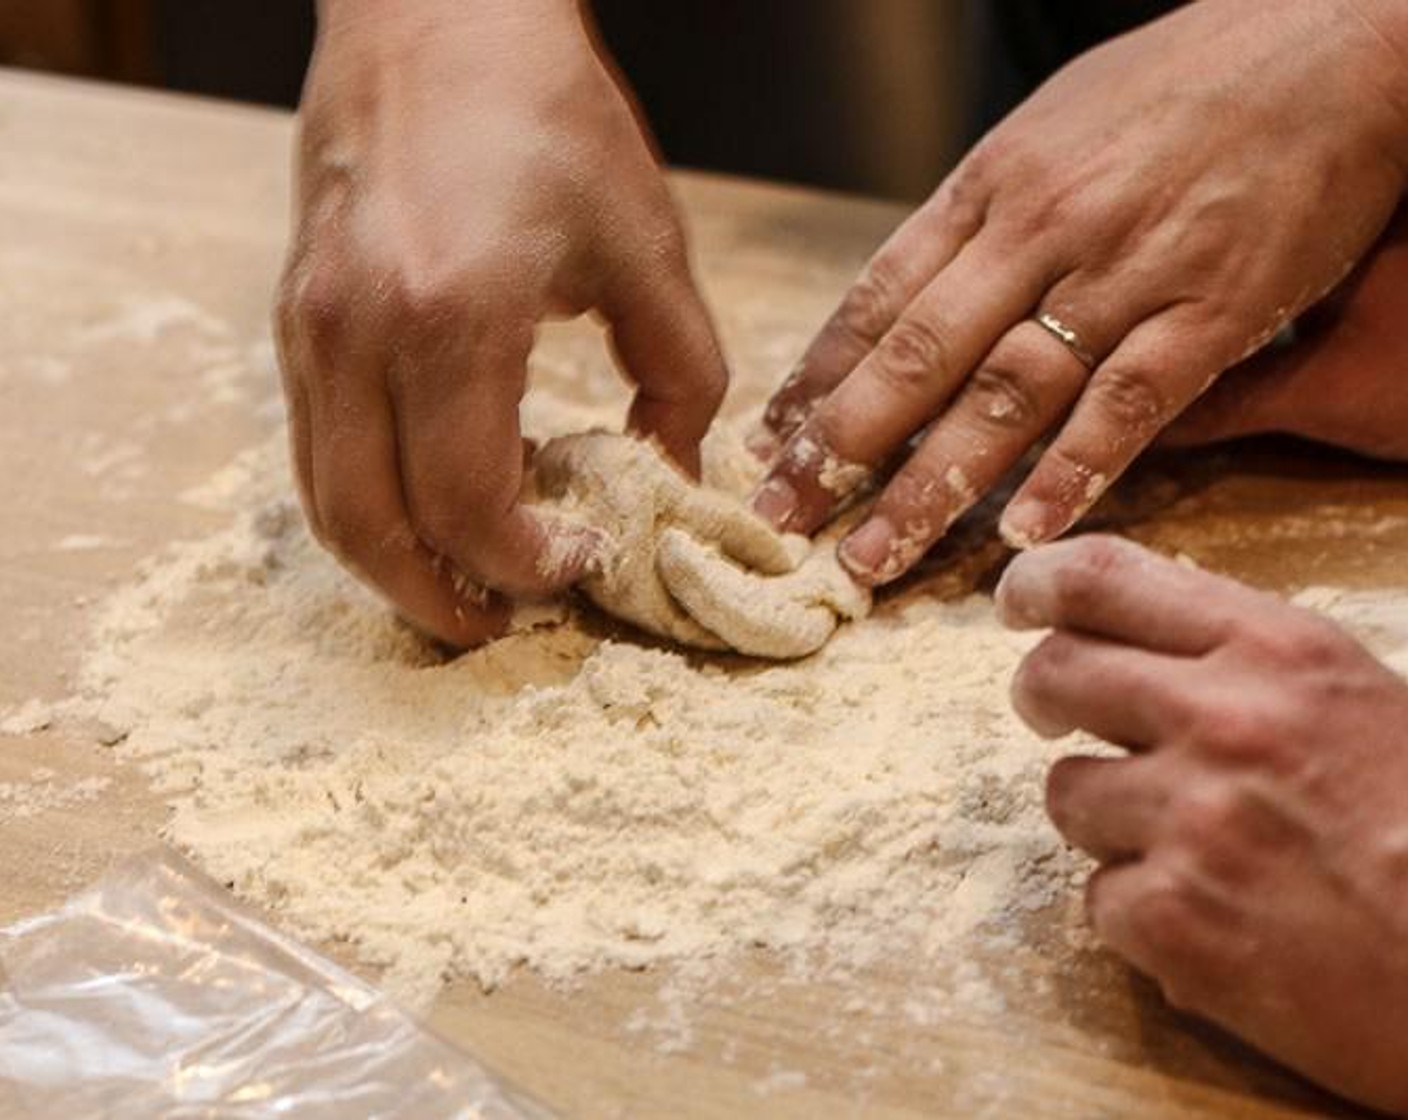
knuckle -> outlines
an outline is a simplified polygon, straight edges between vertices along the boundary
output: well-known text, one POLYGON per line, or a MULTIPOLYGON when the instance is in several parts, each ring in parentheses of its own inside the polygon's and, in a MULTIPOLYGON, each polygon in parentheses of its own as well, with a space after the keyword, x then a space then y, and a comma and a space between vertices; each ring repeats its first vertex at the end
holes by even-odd
POLYGON ((857 279, 843 300, 833 320, 834 327, 854 342, 867 349, 875 345, 883 336, 894 320, 896 310, 902 303, 900 278, 882 258, 872 261, 857 279))
POLYGON ((1091 382, 1090 388, 1102 410, 1116 425, 1116 431, 1145 433, 1158 429, 1170 413, 1170 402, 1156 375, 1146 369, 1124 366, 1112 366, 1101 370, 1100 375, 1091 382))
POLYGON ((308 259, 292 266, 281 288, 277 308, 277 318, 281 334, 287 339, 305 339, 317 353, 326 353, 345 342, 352 319, 351 303, 343 271, 319 260, 308 259))
POLYGON ((1002 184, 1019 168, 1025 169, 1029 164, 1029 158, 1025 148, 1009 129, 997 128, 989 132, 973 147, 960 166, 960 172, 971 182, 977 184, 1002 184))
POLYGON ((987 423, 1003 429, 1028 429, 1039 415, 1037 396, 1026 375, 1007 364, 990 363, 979 367, 972 376, 969 390, 977 407, 977 414, 987 423))
POLYGON ((1212 787, 1188 793, 1174 807, 1174 835, 1187 852, 1201 862, 1206 855, 1220 852, 1239 833, 1245 811, 1245 805, 1236 790, 1223 783, 1212 787))
POLYGON ((1188 721, 1192 741, 1201 749, 1213 755, 1250 762, 1260 762, 1276 757, 1281 737, 1279 722, 1268 713, 1260 701, 1249 698, 1203 704, 1188 721))
POLYGON ((931 320, 915 316, 909 316, 900 320, 882 339, 876 352, 876 370, 895 390, 906 395, 928 395, 931 386, 950 366, 951 343, 945 329, 931 320))
POLYGON ((1317 673, 1332 670, 1344 662, 1348 652, 1356 647, 1351 639, 1331 623, 1316 616, 1297 613, 1289 614, 1275 629, 1262 633, 1255 642, 1262 652, 1286 668, 1309 673, 1317 673))
POLYGON ((1120 918, 1132 940, 1147 951, 1146 955, 1153 959, 1168 962, 1181 956, 1186 946, 1193 940, 1197 930, 1198 915, 1187 873, 1166 872, 1151 876, 1138 893, 1128 901, 1120 918))
POLYGON ((407 262, 385 272, 377 286, 387 309, 404 328, 413 332, 412 338, 423 337, 426 331, 437 332, 463 314, 467 296, 463 281, 456 271, 431 264, 418 265, 407 262))
POLYGON ((935 192, 933 201, 943 206, 959 228, 972 229, 981 225, 986 208, 989 194, 983 182, 984 164, 982 155, 975 159, 965 159, 943 182, 935 192))

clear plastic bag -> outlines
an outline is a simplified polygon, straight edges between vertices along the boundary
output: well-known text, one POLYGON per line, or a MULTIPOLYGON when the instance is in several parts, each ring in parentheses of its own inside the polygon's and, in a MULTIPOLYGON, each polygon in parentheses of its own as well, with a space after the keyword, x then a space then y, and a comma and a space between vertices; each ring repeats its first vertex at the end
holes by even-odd
POLYGON ((241 1120, 277 1116, 314 1120, 337 1118, 535 1120, 550 1114, 500 1083, 461 1051, 421 1027, 375 989, 298 943, 272 930, 173 853, 158 850, 129 862, 56 911, 0 930, 0 1117, 102 1118, 106 1120, 241 1120))

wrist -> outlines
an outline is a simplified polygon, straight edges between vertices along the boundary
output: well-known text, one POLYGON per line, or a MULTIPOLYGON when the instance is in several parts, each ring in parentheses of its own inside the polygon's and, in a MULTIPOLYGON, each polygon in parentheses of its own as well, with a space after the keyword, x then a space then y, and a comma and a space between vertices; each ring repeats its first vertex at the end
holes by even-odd
POLYGON ((492 26, 516 23, 541 28, 552 23, 568 20, 581 24, 583 0, 317 0, 316 7, 320 36, 360 26, 376 34, 390 27, 413 26, 427 30, 447 22, 492 26))

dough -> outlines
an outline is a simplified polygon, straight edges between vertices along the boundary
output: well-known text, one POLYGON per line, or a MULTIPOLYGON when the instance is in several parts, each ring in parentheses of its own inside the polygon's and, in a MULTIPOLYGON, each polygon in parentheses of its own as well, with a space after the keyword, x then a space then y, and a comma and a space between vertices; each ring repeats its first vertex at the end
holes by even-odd
POLYGON ((599 570, 579 585, 597 606, 650 632, 696 648, 737 651, 758 657, 788 659, 806 656, 822 646, 842 620, 861 617, 869 610, 869 594, 851 581, 829 545, 815 546, 801 536, 778 534, 732 495, 692 484, 647 444, 624 435, 592 432, 552 440, 538 453, 536 468, 538 491, 564 514, 604 530, 611 540, 599 570))

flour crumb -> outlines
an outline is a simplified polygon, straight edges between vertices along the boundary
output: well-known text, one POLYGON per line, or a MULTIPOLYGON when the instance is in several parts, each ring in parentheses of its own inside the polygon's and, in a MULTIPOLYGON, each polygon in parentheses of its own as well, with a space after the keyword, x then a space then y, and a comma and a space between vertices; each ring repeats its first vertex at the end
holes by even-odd
POLYGON ((805 1072, 800 1070, 774 1067, 766 1076, 753 1084, 753 1091, 760 1096, 768 1096, 778 1093, 795 1092, 806 1088, 809 1080, 805 1072))
POLYGON ((44 730, 51 726, 55 718, 54 706, 37 698, 31 698, 9 712, 0 722, 0 733, 17 736, 30 734, 44 730))
POLYGON ((71 534, 63 537, 55 543, 54 550, 64 552, 78 552, 93 551, 112 547, 114 542, 110 539, 101 535, 87 534, 71 534))
POLYGON ((27 780, 0 782, 0 822, 29 819, 51 811, 69 808, 96 800, 111 784, 111 778, 94 776, 67 783, 61 782, 53 770, 41 767, 32 771, 27 780))

